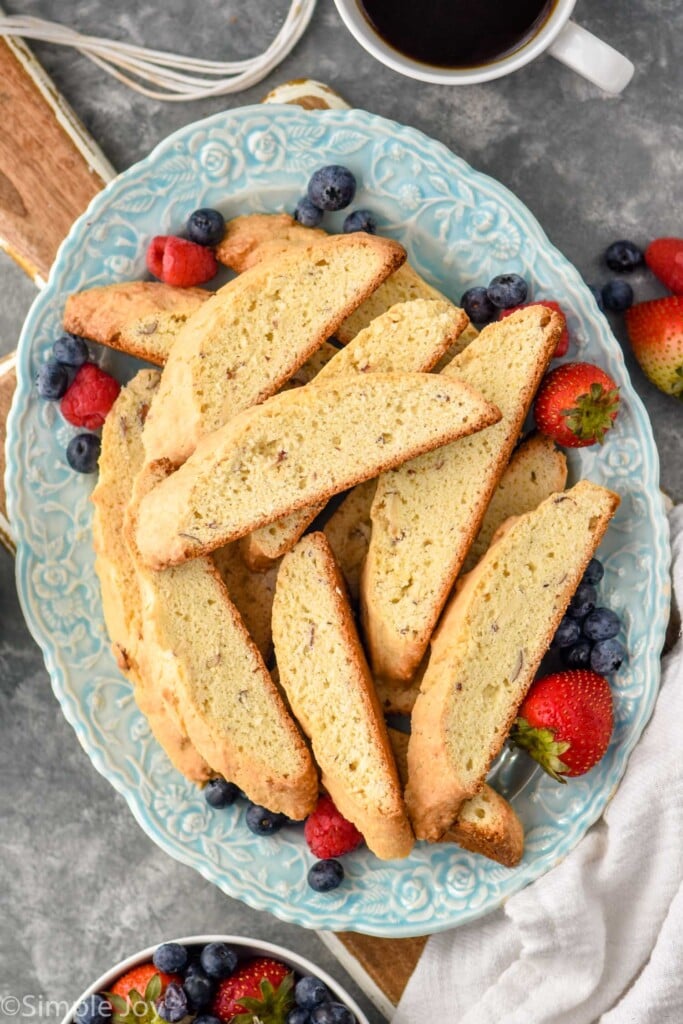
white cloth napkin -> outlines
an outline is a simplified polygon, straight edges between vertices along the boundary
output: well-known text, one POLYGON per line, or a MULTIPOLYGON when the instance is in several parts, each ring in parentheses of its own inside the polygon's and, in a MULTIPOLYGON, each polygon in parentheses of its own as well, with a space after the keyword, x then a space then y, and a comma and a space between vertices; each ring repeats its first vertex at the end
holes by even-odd
MULTIPOLYGON (((431 937, 394 1015, 392 1024, 417 1024, 418 1020, 454 1024, 634 1024, 683 1024, 683 642, 679 639, 674 649, 664 659, 661 689, 651 721, 632 754, 624 778, 601 818, 572 853, 550 872, 508 900, 504 907, 477 922, 431 937)), ((674 589, 679 609, 683 609, 683 507, 678 507, 670 514, 674 559, 674 589)))

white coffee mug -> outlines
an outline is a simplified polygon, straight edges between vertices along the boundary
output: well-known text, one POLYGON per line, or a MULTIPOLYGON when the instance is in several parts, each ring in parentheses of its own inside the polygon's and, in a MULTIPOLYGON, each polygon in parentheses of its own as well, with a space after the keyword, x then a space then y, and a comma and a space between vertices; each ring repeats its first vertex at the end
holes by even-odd
POLYGON ((577 0, 557 0, 549 15, 538 31, 516 50, 481 66, 470 68, 442 68, 429 66, 399 52, 381 38, 361 11, 357 0, 334 0, 343 21, 359 43, 379 61, 408 77, 436 84, 452 85, 475 84, 501 77, 522 67, 546 51, 608 93, 617 94, 625 88, 634 73, 634 65, 615 49, 569 19, 577 0))

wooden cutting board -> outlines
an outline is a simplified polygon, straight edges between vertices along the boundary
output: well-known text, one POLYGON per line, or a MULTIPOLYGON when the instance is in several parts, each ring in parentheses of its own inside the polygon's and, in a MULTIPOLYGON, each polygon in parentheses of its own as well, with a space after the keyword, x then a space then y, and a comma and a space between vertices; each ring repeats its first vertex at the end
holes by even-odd
MULTIPOLYGON (((0 65, 2 128, 0 135, 0 244, 20 265, 40 288, 45 282, 58 248, 72 224, 115 172, 22 41, 0 41, 0 65)), ((320 933, 321 937, 384 1014, 389 1018, 421 954, 426 938, 386 940, 349 933, 320 933)), ((11 527, 7 520, 3 485, 5 422, 15 384, 14 356, 0 360, 0 541, 13 551, 11 527)), ((266 99, 271 102, 294 102, 307 109, 348 105, 327 86, 302 80, 273 89, 266 99)))

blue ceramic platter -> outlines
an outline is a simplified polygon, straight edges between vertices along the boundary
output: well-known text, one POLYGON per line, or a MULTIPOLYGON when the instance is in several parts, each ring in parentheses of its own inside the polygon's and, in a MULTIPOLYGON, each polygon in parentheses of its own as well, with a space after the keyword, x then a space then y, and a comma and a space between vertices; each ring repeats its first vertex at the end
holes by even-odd
MULTIPOLYGON (((549 242, 527 209, 507 190, 419 132, 362 111, 303 111, 296 107, 254 106, 222 113, 178 131, 99 194, 63 243, 48 283, 31 308, 19 345, 17 391, 9 423, 7 485, 10 516, 18 536, 17 584, 27 622, 42 649, 57 699, 94 765, 126 799, 137 822, 168 854, 191 866, 231 896, 302 926, 397 937, 443 930, 483 915, 547 870, 572 849, 603 810, 652 711, 658 687, 659 661, 669 603, 667 525, 658 488, 658 459, 648 419, 628 379, 620 349, 579 274, 549 242), (314 894, 305 880, 311 860, 299 828, 289 827, 272 839, 257 838, 245 827, 243 806, 219 812, 208 807, 200 791, 175 772, 154 740, 110 654, 104 628, 90 536, 92 479, 70 471, 63 454, 72 433, 53 403, 40 401, 32 383, 57 334, 66 295, 81 288, 145 277, 145 248, 152 235, 180 232, 188 213, 200 206, 218 206, 227 218, 252 211, 292 210, 314 168, 327 163, 348 164, 360 182, 354 207, 375 210, 382 232, 403 242, 416 269, 456 302, 466 288, 512 269, 531 281, 533 298, 556 298, 568 312, 572 343, 569 356, 598 362, 619 382, 622 398, 620 416, 604 445, 570 453, 571 479, 589 478, 617 491, 623 500, 599 553, 607 566, 600 597, 624 618, 630 661, 615 677, 616 727, 612 745, 598 768, 562 787, 539 773, 521 773, 514 757, 503 758, 497 784, 510 794, 526 829, 526 853, 514 871, 449 845, 418 844, 408 860, 384 864, 363 849, 346 858, 346 883, 332 894, 314 894)), ((134 372, 134 361, 103 352, 100 359, 123 380, 134 372)), ((329 216, 326 227, 341 231, 342 213, 329 216)))

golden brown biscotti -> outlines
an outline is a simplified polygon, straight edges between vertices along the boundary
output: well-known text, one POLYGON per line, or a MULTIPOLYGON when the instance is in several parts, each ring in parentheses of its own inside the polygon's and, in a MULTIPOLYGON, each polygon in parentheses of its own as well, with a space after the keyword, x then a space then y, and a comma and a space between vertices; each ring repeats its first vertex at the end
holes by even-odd
POLYGON ((166 358, 171 338, 188 318, 208 300, 213 293, 201 288, 177 288, 161 282, 133 281, 100 286, 75 293, 67 298, 64 314, 64 327, 68 331, 161 366, 166 358))
POLYGON ((489 501, 508 462, 541 379, 554 352, 562 327, 561 318, 543 306, 525 308, 486 328, 440 373, 441 378, 460 379, 478 390, 501 409, 502 418, 495 426, 467 439, 404 464, 380 478, 372 508, 372 533, 361 579, 361 615, 369 658, 375 675, 404 682, 411 679, 425 653, 431 635, 465 557, 478 532, 489 501))
MULTIPOLYGON (((438 841, 455 843, 464 849, 487 857, 507 867, 514 867, 520 862, 524 849, 524 832, 522 824, 508 801, 485 783, 478 794, 463 803, 454 822, 438 841)), ((408 775, 407 754, 409 735, 389 727, 388 732, 402 784, 406 784, 408 775)))
POLYGON ((567 491, 551 496, 534 510, 504 524, 478 565, 459 582, 431 643, 430 655, 411 720, 412 730, 408 750, 409 780, 405 797, 417 838, 438 839, 455 819, 462 802, 478 793, 493 759, 498 754, 564 612, 619 503, 618 495, 585 479, 567 491))
POLYGON ((478 337, 479 331, 471 322, 467 326, 463 331, 452 346, 442 357, 433 368, 432 372, 439 373, 458 355, 473 341, 478 337))
POLYGON ((500 412, 461 381, 428 374, 374 374, 348 376, 276 395, 261 404, 238 415, 219 430, 204 438, 191 458, 143 499, 137 535, 140 553, 148 567, 163 568, 209 552, 252 531, 256 527, 331 496, 399 462, 495 422, 500 412))
POLYGON ((447 297, 425 281, 408 263, 404 263, 352 313, 344 321, 336 331, 335 337, 342 345, 346 345, 362 330, 368 327, 372 321, 396 304, 420 299, 425 300, 436 300, 448 303, 447 297))
POLYGON ((155 670, 160 690, 195 747, 215 771, 241 788, 253 802, 296 819, 305 817, 316 804, 319 780, 310 753, 289 713, 211 558, 203 558, 159 572, 147 569, 141 563, 133 540, 145 493, 166 472, 163 464, 146 464, 136 478, 133 495, 126 514, 126 535, 135 564, 142 603, 143 632, 140 652, 149 656, 149 671, 155 670))
MULTIPOLYGON (((406 371, 428 372, 468 325, 469 321, 465 312, 447 302, 419 299, 395 305, 374 320, 320 369, 314 383, 351 373, 406 371)), ((252 568, 263 568, 290 549, 325 506, 316 505, 292 514, 255 531, 243 540, 244 558, 252 568)))
POLYGON ((405 251, 398 243, 361 233, 324 238, 308 246, 291 249, 244 272, 221 289, 188 320, 175 341, 163 371, 160 387, 147 420, 143 437, 147 461, 166 459, 178 466, 193 452, 200 438, 222 426, 236 414, 274 394, 335 331, 338 325, 405 260, 405 251))
POLYGON ((249 633, 256 644, 265 662, 269 663, 272 653, 271 613, 279 562, 274 563, 264 572, 254 572, 243 562, 238 544, 230 544, 213 552, 212 558, 233 602, 240 614, 249 633))
POLYGON ((132 492, 133 482, 144 460, 141 437, 145 415, 158 384, 158 371, 141 371, 120 393, 104 423, 98 482, 93 492, 93 533, 96 556, 94 567, 100 583, 104 618, 117 664, 134 685, 134 697, 139 708, 146 717, 152 733, 176 768, 192 782, 202 783, 215 774, 191 743, 187 734, 158 691, 156 673, 147 673, 140 651, 142 628, 142 609, 136 569, 124 538, 124 514, 132 492))
POLYGON ((473 568, 488 548, 494 535, 500 526, 509 518, 532 510, 553 493, 561 491, 565 488, 567 480, 567 461, 565 453, 557 448, 551 438, 536 432, 525 439, 514 452, 503 474, 487 508, 477 537, 469 550, 461 571, 466 574, 473 568))
POLYGON ((371 850, 382 860, 407 857, 414 844, 390 743, 338 568, 323 533, 312 533, 301 539, 280 565, 273 609, 273 637, 280 680, 294 714, 311 742, 315 759, 321 770, 321 780, 341 814, 356 825, 371 850))
POLYGON ((252 213, 234 218, 227 222, 223 239, 216 248, 216 257, 223 264, 240 274, 266 259, 295 247, 310 245, 313 239, 328 237, 324 229, 303 227, 288 213, 276 213, 264 214, 252 213))

